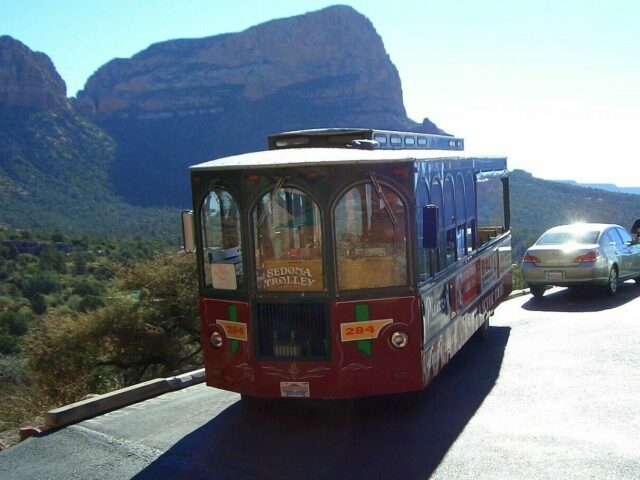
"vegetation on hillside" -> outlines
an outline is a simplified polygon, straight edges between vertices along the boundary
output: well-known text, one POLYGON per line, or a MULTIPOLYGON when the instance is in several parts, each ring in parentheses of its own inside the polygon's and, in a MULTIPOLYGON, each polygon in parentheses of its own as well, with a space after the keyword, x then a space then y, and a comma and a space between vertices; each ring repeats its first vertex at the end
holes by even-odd
POLYGON ((39 229, 57 229, 78 234, 98 234, 128 238, 139 237, 177 240, 179 232, 177 226, 178 211, 174 209, 144 208, 131 206, 115 195, 111 189, 109 174, 118 147, 110 136, 70 108, 39 112, 17 109, 0 109, 0 201, 2 205, 0 212, 0 222, 15 228, 39 229))
MULTIPOLYGON (((71 112, 55 113, 26 114, 13 125, 8 117, 0 115, 0 197, 3 203, 0 219, 15 226, 48 227, 49 234, 31 234, 27 231, 0 230, 0 240, 33 240, 42 247, 37 254, 22 252, 11 242, 0 246, 0 430, 16 427, 55 406, 75 401, 89 393, 102 393, 154 377, 174 374, 201 366, 195 268, 193 257, 167 253, 167 245, 177 245, 178 216, 172 211, 127 206, 109 191, 106 172, 114 147, 110 138, 94 126, 85 125, 84 133, 74 131, 75 122, 86 122, 71 112), (83 160, 89 151, 96 164, 83 160), (31 132, 21 140, 14 140, 25 132, 31 132), (74 232, 69 238, 61 232, 74 232)), ((550 226, 578 221, 617 223, 628 227, 640 214, 640 196, 585 188, 537 179, 518 169, 511 174, 511 216, 514 263, 518 263, 524 251, 550 226)), ((484 210, 489 224, 500 219, 500 192, 489 192, 484 210)), ((514 283, 522 282, 517 269, 514 283)))
POLYGON ((580 222, 613 223, 630 228, 634 220, 640 217, 640 195, 611 192, 597 189, 581 187, 535 178, 529 173, 522 170, 514 170, 510 177, 511 220, 513 235, 513 262, 519 261, 527 248, 538 239, 540 235, 549 228, 559 225, 580 222))
MULTIPOLYGON (((103 393, 151 378, 179 373, 201 366, 195 266, 192 256, 167 253, 166 246, 150 240, 116 241, 103 242, 91 237, 65 238, 58 232, 45 237, 37 236, 30 241, 44 246, 40 254, 21 253, 11 244, 0 247, 0 431, 19 426, 52 407, 75 401, 90 393, 103 393), (57 249, 62 245, 73 247, 69 254, 57 249)), ((22 240, 28 233, 4 232, 4 240, 22 240)))

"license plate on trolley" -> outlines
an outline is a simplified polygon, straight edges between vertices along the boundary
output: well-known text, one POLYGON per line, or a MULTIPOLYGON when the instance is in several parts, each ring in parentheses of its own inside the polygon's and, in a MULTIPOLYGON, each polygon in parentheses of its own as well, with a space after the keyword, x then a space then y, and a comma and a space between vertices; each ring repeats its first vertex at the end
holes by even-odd
POLYGON ((280 385, 281 397, 302 398, 306 398, 310 397, 310 387, 308 382, 281 382, 280 385))
POLYGON ((547 274, 547 280, 552 281, 563 280, 564 276, 564 271, 548 271, 547 274))

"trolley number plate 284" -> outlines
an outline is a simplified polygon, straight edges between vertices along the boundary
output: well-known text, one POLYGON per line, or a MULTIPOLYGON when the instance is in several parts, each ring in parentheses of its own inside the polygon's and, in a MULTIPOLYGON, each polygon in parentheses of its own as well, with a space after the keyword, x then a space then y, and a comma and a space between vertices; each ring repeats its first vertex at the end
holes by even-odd
POLYGON ((225 320, 216 320, 216 323, 224 329, 226 337, 230 339, 234 339, 244 341, 248 340, 247 330, 247 326, 245 323, 229 321, 225 320))
POLYGON ((393 323, 393 319, 379 319, 381 320, 376 320, 353 322, 344 323, 340 325, 341 331, 341 340, 344 342, 378 338, 381 330, 386 326, 393 323))

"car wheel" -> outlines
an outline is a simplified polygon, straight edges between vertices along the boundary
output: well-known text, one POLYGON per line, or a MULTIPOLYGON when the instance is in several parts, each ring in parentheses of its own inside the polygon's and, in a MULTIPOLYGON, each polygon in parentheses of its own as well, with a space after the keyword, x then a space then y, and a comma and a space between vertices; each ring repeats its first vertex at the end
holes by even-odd
POLYGON ((546 289, 544 286, 538 285, 532 285, 534 286, 530 286, 530 291, 532 295, 536 298, 542 298, 544 294, 546 289))
POLYGON ((635 281, 636 286, 640 286, 640 277, 637 277, 634 279, 635 281))
POLYGON ((610 296, 614 296, 616 293, 618 288, 619 278, 618 272, 616 267, 613 267, 610 272, 608 282, 606 288, 606 293, 610 296))

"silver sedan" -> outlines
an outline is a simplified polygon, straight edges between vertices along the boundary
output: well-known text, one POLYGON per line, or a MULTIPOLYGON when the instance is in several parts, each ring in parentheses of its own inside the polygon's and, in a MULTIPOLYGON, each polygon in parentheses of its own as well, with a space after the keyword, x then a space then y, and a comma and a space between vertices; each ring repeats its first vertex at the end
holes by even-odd
POLYGON ((610 295, 615 295, 620 282, 635 278, 636 284, 640 285, 640 245, 625 228, 618 225, 587 223, 558 226, 550 229, 541 236, 532 247, 528 249, 522 260, 523 277, 534 297, 542 297, 547 286, 565 286, 569 287, 600 286, 610 295))

